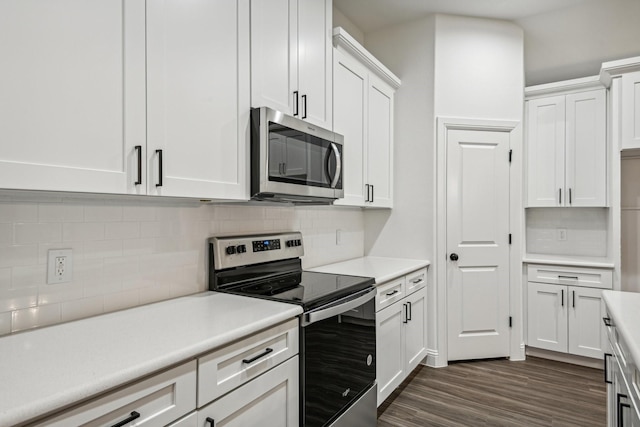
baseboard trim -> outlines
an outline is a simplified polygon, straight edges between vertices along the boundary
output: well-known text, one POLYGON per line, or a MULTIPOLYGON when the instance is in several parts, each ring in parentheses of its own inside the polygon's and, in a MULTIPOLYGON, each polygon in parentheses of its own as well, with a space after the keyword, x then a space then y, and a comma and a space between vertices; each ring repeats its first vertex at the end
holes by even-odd
POLYGON ((601 359, 597 359, 586 357, 563 353, 562 353, 526 346, 526 355, 529 356, 542 358, 567 363, 588 367, 603 370, 604 368, 603 362, 601 359))

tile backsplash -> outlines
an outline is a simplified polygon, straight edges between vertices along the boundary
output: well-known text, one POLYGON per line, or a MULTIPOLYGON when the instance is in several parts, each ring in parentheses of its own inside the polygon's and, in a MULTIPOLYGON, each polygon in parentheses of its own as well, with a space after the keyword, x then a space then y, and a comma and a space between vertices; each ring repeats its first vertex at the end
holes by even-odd
POLYGON ((608 209, 604 208, 527 208, 526 213, 526 252, 530 254, 541 254, 556 255, 602 257, 608 256, 607 245, 608 209), (561 240, 561 234, 564 234, 564 240, 561 240))
POLYGON ((300 230, 305 246, 304 268, 363 256, 364 222, 362 210, 358 208, 326 207, 259 206, 244 204, 222 205, 208 205, 190 201, 155 199, 61 197, 43 194, 0 194, 0 335, 81 318, 203 291, 207 289, 206 238, 218 234, 300 230), (72 282, 50 285, 46 283, 48 253, 49 249, 72 249, 74 266, 72 282), (336 229, 341 230, 340 244, 336 243, 336 229))

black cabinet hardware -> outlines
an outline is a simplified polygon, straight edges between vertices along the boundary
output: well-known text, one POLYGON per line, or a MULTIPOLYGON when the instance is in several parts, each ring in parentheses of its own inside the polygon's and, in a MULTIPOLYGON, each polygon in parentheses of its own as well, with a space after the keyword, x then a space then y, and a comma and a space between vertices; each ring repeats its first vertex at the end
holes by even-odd
POLYGON ((619 393, 617 393, 617 423, 618 427, 624 427, 624 408, 630 408, 630 404, 622 402, 622 399, 626 399, 629 397, 625 394, 619 393))
POLYGON ((400 291, 397 289, 394 290, 394 291, 386 293, 386 296, 391 296, 396 294, 400 291))
POLYGON ((156 183, 156 187, 161 187, 163 184, 163 150, 157 148, 156 152, 158 156, 158 164, 159 164, 158 168, 158 172, 159 180, 157 184, 156 183))
POLYGON ((571 279, 578 280, 580 279, 576 276, 570 276, 562 275, 558 275, 558 278, 561 279, 571 279))
POLYGON ((608 371, 608 358, 612 356, 613 355, 609 353, 605 353, 604 356, 604 382, 608 384, 612 384, 612 382, 609 378, 608 371))
POLYGON ((512 316, 509 316, 509 327, 512 328, 513 320, 512 316))
POLYGON ((371 202, 374 202, 374 185, 371 185, 371 202))
POLYGON ((366 198, 365 202, 369 202, 371 201, 370 198, 369 193, 370 195, 370 184, 365 184, 366 190, 366 198))
POLYGON ((298 90, 293 92, 294 96, 294 111, 293 115, 294 117, 298 116, 299 112, 299 94, 298 90))
POLYGON ((569 203, 571 206, 572 202, 572 190, 573 189, 569 188, 569 203))
POLYGON ((450 256, 450 260, 455 261, 456 261, 460 258, 459 257, 456 253, 451 253, 450 256))
POLYGON ((512 161, 512 157, 513 151, 511 148, 509 151, 509 163, 513 162, 512 161))
POLYGON ((561 290, 561 306, 564 307, 564 290, 561 290))
POLYGON ((209 424, 209 427, 215 427, 215 420, 213 418, 209 417, 207 417, 205 421, 209 424))
POLYGON ((403 305, 404 316, 403 323, 408 323, 408 312, 407 305, 405 302, 403 305))
POLYGON ((575 291, 572 291, 572 307, 575 308, 575 291))
POLYGON ((306 94, 301 96, 303 103, 303 114, 301 118, 304 119, 308 118, 307 117, 307 96, 306 94))
POLYGON ((609 317, 603 317, 603 321, 605 325, 609 327, 614 326, 609 317))
POLYGON ((407 320, 410 321, 412 320, 412 303, 408 301, 407 303, 408 307, 408 315, 407 320))
POLYGON ((273 352, 273 349, 271 348, 266 348, 264 352, 250 359, 243 359, 243 363, 248 364, 252 363, 257 360, 267 355, 272 352, 273 352))
POLYGON ((560 187, 559 192, 559 205, 563 204, 562 203, 562 190, 560 187))
POLYGON ((122 427, 128 424, 141 416, 141 414, 135 411, 132 411, 129 417, 111 426, 114 427, 122 427))
POLYGON ((141 145, 137 145, 134 147, 137 153, 137 179, 134 184, 134 185, 138 185, 142 184, 142 147, 141 145))

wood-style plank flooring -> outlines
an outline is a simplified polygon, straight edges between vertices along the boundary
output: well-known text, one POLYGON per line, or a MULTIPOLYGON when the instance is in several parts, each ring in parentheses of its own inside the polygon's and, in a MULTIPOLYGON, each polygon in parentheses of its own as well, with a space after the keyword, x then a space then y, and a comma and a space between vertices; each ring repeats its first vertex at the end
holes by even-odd
POLYGON ((526 361, 512 361, 501 359, 453 363, 445 368, 418 367, 411 375, 378 409, 378 427, 475 426, 562 426, 599 427, 606 426, 606 388, 603 378, 603 371, 529 356, 526 361))

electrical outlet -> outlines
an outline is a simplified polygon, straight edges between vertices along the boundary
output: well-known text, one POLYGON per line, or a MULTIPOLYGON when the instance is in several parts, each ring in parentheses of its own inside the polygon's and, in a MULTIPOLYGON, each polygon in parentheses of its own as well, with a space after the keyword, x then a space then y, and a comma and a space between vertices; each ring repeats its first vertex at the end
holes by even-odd
POLYGON ((49 250, 48 255, 47 284, 53 284, 70 282, 72 279, 73 266, 72 249, 57 249, 55 250, 49 250))
POLYGON ((567 229, 563 228, 559 228, 556 230, 557 236, 557 240, 560 241, 566 241, 567 239, 567 229))

